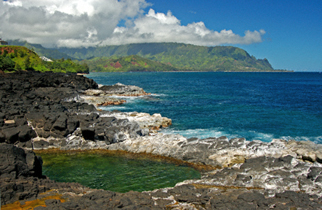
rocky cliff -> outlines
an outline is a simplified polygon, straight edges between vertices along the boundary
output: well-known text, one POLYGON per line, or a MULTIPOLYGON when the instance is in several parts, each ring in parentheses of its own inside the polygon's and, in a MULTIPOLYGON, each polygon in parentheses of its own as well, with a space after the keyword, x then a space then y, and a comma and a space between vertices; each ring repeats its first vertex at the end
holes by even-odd
POLYGON ((136 95, 141 94, 148 96, 141 88, 118 84, 108 87, 101 88, 92 80, 78 75, 27 73, 21 74, 5 74, 0 76, 0 181, 2 209, 28 208, 69 209, 228 209, 322 209, 322 156, 322 146, 309 142, 284 141, 277 139, 269 143, 257 141, 248 141, 242 138, 229 140, 225 137, 202 139, 193 138, 189 139, 179 135, 165 135, 154 130, 171 125, 171 120, 158 114, 130 113, 98 111, 95 100, 109 100, 110 94, 136 95), (87 188, 75 183, 57 183, 42 175, 41 158, 36 156, 31 150, 49 149, 78 150, 98 149, 121 150, 133 153, 156 155, 178 160, 204 170, 202 178, 198 180, 187 180, 171 188, 159 189, 148 192, 138 192, 118 193, 87 188), (87 103, 88 97, 93 97, 92 105, 87 103))

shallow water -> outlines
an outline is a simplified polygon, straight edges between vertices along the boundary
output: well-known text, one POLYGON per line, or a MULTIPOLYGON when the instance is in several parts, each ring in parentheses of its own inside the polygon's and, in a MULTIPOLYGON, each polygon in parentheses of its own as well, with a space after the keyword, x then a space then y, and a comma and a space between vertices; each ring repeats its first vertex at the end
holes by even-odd
POLYGON ((141 86, 145 91, 155 94, 150 97, 142 97, 134 99, 128 99, 128 103, 117 106, 105 107, 106 110, 134 111, 151 113, 159 113, 173 120, 173 125, 169 128, 161 131, 167 133, 178 133, 186 137, 197 137, 201 138, 227 136, 228 138, 243 137, 249 140, 259 140, 268 142, 275 138, 302 140, 309 140, 322 144, 322 74, 316 73, 230 73, 208 72, 148 72, 146 73, 92 73, 86 76, 93 79, 99 84, 110 85, 120 82, 124 84, 141 86))
POLYGON ((189 179, 193 179, 200 178, 200 172, 190 167, 182 165, 178 165, 159 159, 151 159, 147 157, 135 157, 123 156, 112 154, 103 153, 97 154, 89 152, 85 152, 81 153, 77 152, 71 152, 67 153, 56 153, 40 154, 43 160, 43 174, 47 176, 51 179, 60 182, 76 182, 91 188, 109 190, 117 192, 127 192, 131 190, 136 191, 147 191, 162 188, 175 186, 176 183, 189 179))

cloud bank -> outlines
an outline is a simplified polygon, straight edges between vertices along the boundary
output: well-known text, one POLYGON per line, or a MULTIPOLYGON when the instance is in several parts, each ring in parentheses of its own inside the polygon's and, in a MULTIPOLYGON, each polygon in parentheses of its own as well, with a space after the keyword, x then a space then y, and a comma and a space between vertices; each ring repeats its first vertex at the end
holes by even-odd
POLYGON ((48 47, 61 46, 72 47, 103 45, 116 45, 134 43, 159 42, 175 42, 199 45, 243 44, 249 44, 262 42, 262 37, 265 33, 265 30, 253 31, 246 31, 243 37, 230 30, 213 31, 207 28, 203 22, 194 22, 184 26, 170 11, 166 14, 162 13, 156 13, 152 8, 145 14, 144 9, 149 8, 150 4, 144 0, 71 0, 67 1, 63 0, 0 0, 0 36, 4 39, 21 39, 33 43, 39 43, 48 47))

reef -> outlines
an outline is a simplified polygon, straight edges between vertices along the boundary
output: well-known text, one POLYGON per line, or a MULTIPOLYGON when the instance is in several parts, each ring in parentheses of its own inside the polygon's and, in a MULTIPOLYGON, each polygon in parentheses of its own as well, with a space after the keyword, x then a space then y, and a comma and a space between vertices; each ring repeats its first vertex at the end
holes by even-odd
POLYGON ((113 112, 99 110, 99 106, 118 103, 118 96, 149 97, 149 93, 138 87, 119 84, 111 86, 100 86, 86 77, 70 74, 34 73, 1 74, 0 81, 0 184, 2 209, 9 209, 26 207, 38 209, 115 209, 119 208, 128 209, 289 209, 322 209, 322 145, 307 141, 300 142, 275 139, 268 143, 257 141, 248 141, 242 138, 229 139, 225 137, 204 139, 192 138, 188 139, 179 135, 158 133, 157 130, 171 125, 171 120, 158 114, 113 112), (58 183, 42 175, 42 160, 32 150, 54 149, 65 150, 90 150, 94 149, 124 151, 140 154, 149 154, 170 158, 187 163, 204 170, 201 179, 184 181, 171 188, 159 189, 147 192, 137 192, 119 193, 88 188, 76 183, 58 183), (117 98, 115 103, 109 102, 117 98))

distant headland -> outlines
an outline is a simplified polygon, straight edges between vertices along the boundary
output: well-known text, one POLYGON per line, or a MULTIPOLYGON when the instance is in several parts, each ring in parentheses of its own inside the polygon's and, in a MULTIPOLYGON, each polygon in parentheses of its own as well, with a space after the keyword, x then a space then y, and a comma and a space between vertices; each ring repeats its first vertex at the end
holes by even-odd
POLYGON ((38 44, 32 44, 25 41, 10 40, 8 45, 24 46, 34 51, 40 56, 44 56, 53 60, 58 59, 68 59, 87 64, 90 72, 126 72, 149 71, 203 71, 226 72, 285 72, 288 70, 275 70, 266 58, 262 59, 257 59, 244 50, 240 48, 229 46, 217 46, 213 47, 199 46, 189 44, 173 43, 145 43, 121 45, 74 48, 46 48, 38 44))

